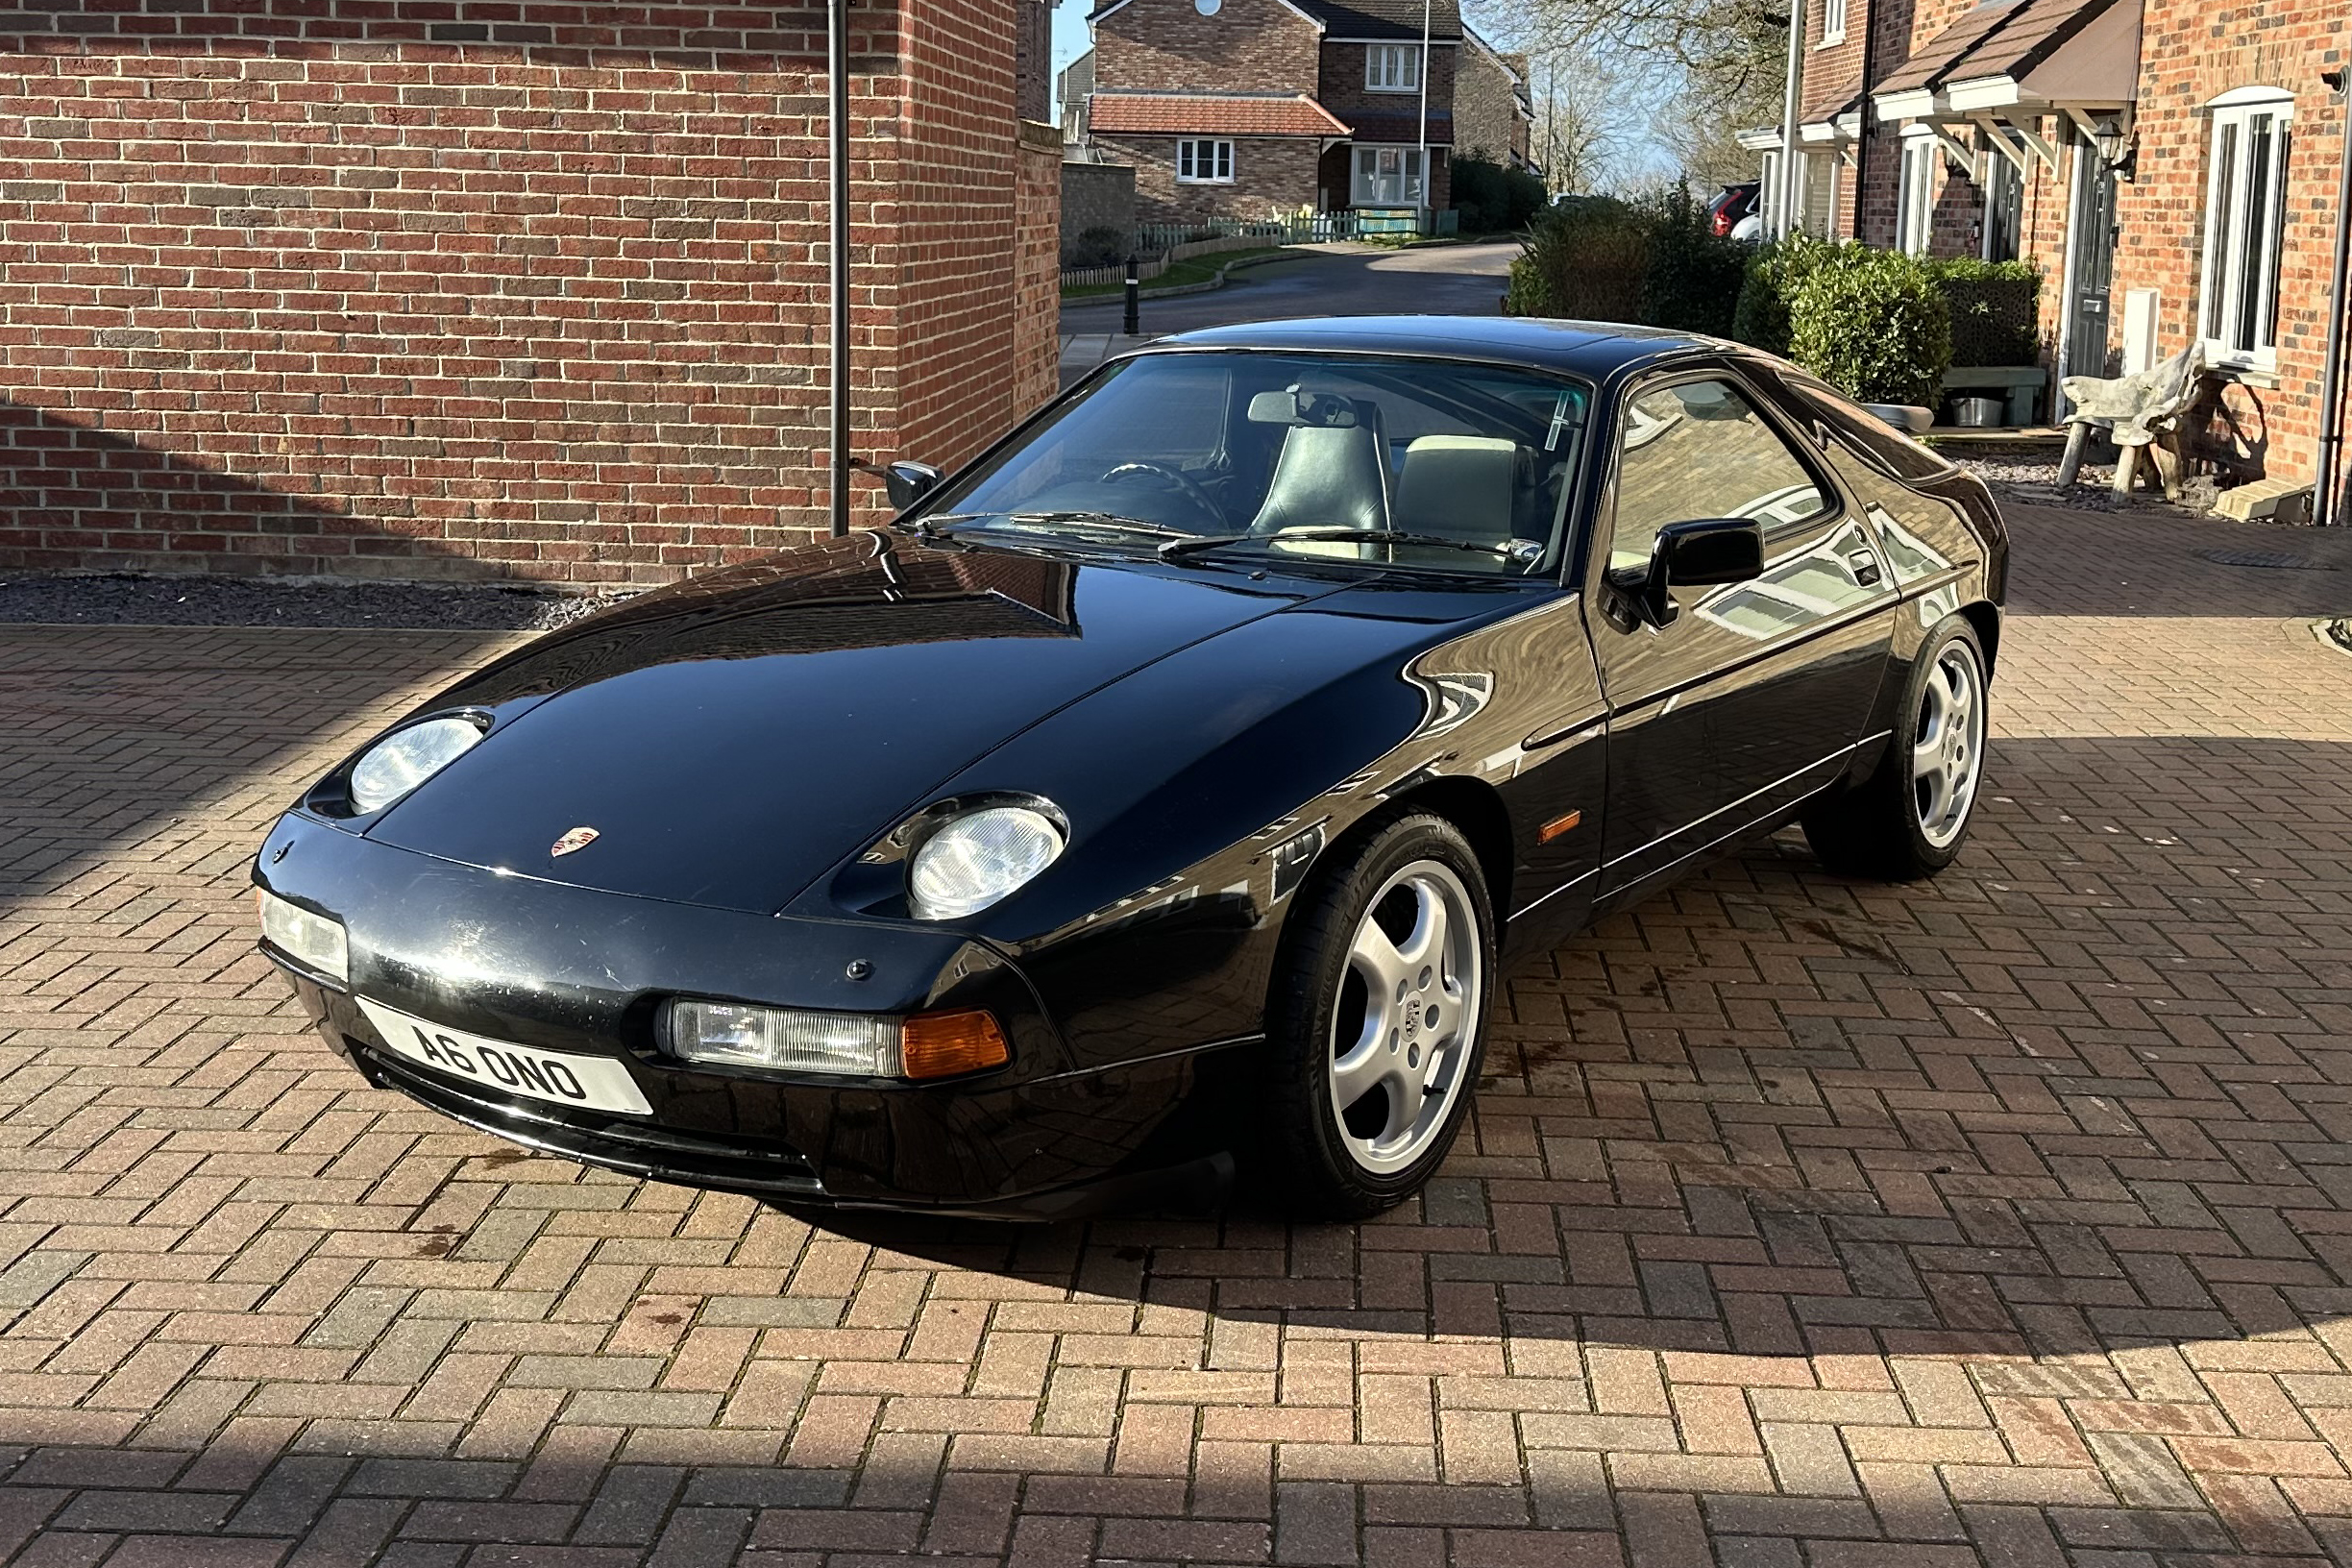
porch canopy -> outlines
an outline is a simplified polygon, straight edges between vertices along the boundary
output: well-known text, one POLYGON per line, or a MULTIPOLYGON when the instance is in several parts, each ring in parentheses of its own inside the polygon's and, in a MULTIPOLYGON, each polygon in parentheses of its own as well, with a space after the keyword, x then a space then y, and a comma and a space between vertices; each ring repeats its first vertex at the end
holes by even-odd
POLYGON ((1972 167, 1976 152, 1952 133, 1956 126, 1983 130, 1991 146, 2025 170, 2030 157, 2058 171, 2059 148, 2040 134, 2041 119, 2060 115, 2095 137, 2097 119, 2129 116, 2137 86, 2143 0, 1985 0, 1934 37, 1874 90, 1871 101, 1879 121, 1912 120, 1927 125, 1954 156, 1972 167))

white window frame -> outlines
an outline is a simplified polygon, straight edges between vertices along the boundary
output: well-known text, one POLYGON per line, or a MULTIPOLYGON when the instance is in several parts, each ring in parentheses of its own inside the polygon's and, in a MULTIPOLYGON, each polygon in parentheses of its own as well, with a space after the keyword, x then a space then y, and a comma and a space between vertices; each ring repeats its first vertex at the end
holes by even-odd
POLYGON ((2291 140, 2293 97, 2281 88, 2260 86, 2231 90, 2211 101, 2206 198, 2198 307, 2198 332, 2209 363, 2234 368, 2274 369, 2277 361, 2275 332, 2285 238, 2286 183, 2291 140), (2269 137, 2262 168, 2253 166, 2256 136, 2269 137), (2249 281, 2255 292, 2251 301, 2245 297, 2249 281))
POLYGON ((1823 35, 1816 47, 1825 49, 1845 42, 1848 30, 1848 0, 1824 0, 1824 18, 1823 35))
POLYGON ((1418 92, 1420 85, 1420 46, 1416 44, 1372 44, 1365 47, 1365 86, 1367 91, 1398 93, 1418 92))
POLYGON ((1175 177, 1178 184, 1231 184, 1235 183, 1235 144, 1231 138, 1178 138, 1176 146, 1175 177))
POLYGON ((1938 143, 1931 133, 1921 127, 1919 135, 1906 133, 1901 144, 1897 214, 1896 248, 1904 254, 1916 257, 1925 256, 1932 235, 1935 200, 1935 173, 1940 160, 1938 143))
POLYGON ((1391 208, 1419 207, 1422 197, 1424 163, 1422 148, 1396 144, 1358 144, 1350 159, 1350 207, 1355 208, 1391 208), (1393 176, 1379 171, 1378 164, 1384 155, 1395 155, 1398 168, 1393 176), (1380 194, 1384 183, 1394 178, 1399 194, 1392 199, 1380 194), (1366 159, 1373 161, 1374 173, 1367 177, 1366 159))

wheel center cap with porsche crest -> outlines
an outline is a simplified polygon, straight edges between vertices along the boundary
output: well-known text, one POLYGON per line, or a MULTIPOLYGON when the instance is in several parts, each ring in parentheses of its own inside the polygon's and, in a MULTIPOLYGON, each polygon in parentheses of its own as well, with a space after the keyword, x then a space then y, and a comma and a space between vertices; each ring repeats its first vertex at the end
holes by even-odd
POLYGON ((551 847, 550 853, 552 858, 560 858, 584 848, 600 836, 599 830, 592 826, 581 825, 571 828, 559 837, 551 847))

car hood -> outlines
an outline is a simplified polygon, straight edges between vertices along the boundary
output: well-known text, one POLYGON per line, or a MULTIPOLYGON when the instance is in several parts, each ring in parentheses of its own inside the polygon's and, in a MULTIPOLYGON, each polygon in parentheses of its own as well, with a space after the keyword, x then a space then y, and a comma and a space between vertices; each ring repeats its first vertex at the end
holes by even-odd
POLYGON ((657 591, 540 639, 441 696, 424 711, 470 705, 495 717, 489 737, 366 828, 376 841, 501 871, 632 895, 746 910, 777 911, 819 875, 893 825, 975 759, 1066 706, 1177 650, 1346 585, 1339 581, 1251 581, 1244 574, 1122 564, 1083 566, 1028 553, 927 546, 888 534, 859 533, 657 591), (582 826, 597 830, 585 847, 557 858, 554 841, 582 826))

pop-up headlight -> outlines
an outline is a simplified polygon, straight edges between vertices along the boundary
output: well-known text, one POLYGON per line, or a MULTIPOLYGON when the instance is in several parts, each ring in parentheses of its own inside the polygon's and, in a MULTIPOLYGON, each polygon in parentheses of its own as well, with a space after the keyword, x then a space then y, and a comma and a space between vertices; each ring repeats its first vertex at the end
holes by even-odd
POLYGON ((382 739, 364 752, 350 772, 347 789, 352 806, 359 813, 373 812, 409 793, 480 741, 484 730, 471 719, 446 716, 406 726, 382 739))

